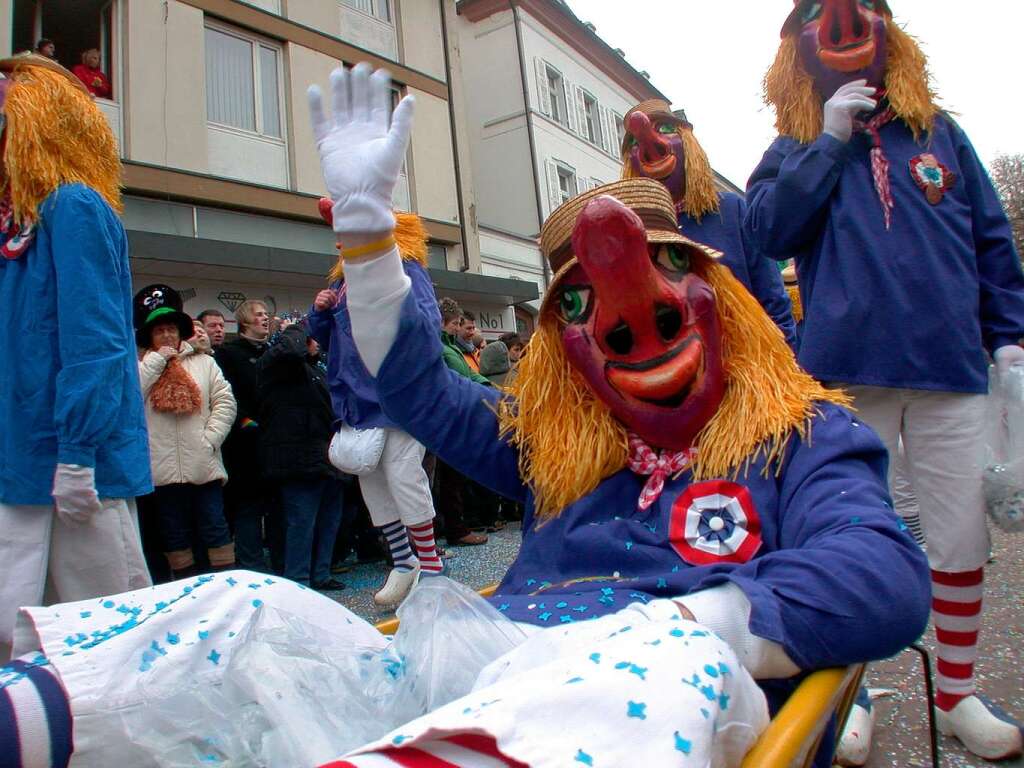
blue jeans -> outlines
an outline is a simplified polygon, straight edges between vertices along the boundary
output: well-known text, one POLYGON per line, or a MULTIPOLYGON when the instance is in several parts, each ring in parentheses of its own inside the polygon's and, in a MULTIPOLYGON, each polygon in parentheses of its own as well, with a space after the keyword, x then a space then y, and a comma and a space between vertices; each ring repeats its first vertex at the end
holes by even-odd
POLYGON ((343 493, 340 481, 326 476, 309 479, 285 482, 280 485, 281 508, 285 524, 285 553, 284 576, 298 583, 308 585, 320 585, 329 579, 334 544, 341 521, 343 505, 343 493))
POLYGON ((193 549, 193 529, 198 529, 200 542, 208 549, 224 546, 230 542, 231 538, 224 514, 222 485, 219 480, 200 485, 188 484, 172 484, 155 487, 154 498, 159 516, 161 536, 165 553, 193 549))

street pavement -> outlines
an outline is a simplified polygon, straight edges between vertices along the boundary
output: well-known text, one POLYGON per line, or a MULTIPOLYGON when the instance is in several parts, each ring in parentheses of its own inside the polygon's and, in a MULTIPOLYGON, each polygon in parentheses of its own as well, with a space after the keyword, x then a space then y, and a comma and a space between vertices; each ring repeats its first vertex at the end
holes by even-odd
MULTIPOLYGON (((994 533, 994 561, 986 568, 985 619, 981 637, 983 655, 976 668, 979 690, 1018 718, 1024 717, 1024 535, 1009 535, 994 533)), ((876 717, 875 742, 867 768, 924 768, 931 765, 924 680, 918 655, 908 651, 895 658, 871 665, 868 675, 868 688, 878 695, 875 699, 876 717)), ((472 547, 447 547, 449 576, 476 589, 498 581, 517 553, 520 534, 519 524, 510 524, 505 530, 491 534, 487 545, 472 547)), ((339 577, 349 588, 327 594, 373 623, 390 617, 392 612, 376 608, 371 597, 388 575, 385 563, 361 565, 339 577)), ((978 768, 994 765, 968 754, 957 741, 939 736, 942 768, 978 768)), ((921 643, 934 653, 934 634, 930 627, 921 643)), ((1016 760, 998 765, 1024 768, 1024 761, 1016 760)))

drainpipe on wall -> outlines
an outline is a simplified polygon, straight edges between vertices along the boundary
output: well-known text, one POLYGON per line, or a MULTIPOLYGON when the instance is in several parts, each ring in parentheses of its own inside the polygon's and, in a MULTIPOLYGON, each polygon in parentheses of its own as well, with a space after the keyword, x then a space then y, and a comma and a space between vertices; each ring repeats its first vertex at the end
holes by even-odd
POLYGON ((439 7, 445 68, 448 90, 448 106, 452 149, 453 153, 460 235, 462 242, 462 262, 459 272, 466 272, 470 270, 468 247, 467 231, 465 223, 466 214, 463 196, 460 157, 457 136, 455 108, 452 92, 452 75, 449 51, 449 39, 446 19, 445 0, 439 0, 439 7))
MULTIPOLYGON (((538 226, 543 222, 543 211, 538 174, 538 163, 532 117, 533 112, 530 106, 526 65, 521 30, 521 23, 518 6, 515 0, 511 0, 510 4, 513 14, 518 57, 520 67, 522 91, 523 95, 524 117, 526 121, 534 187, 538 226)), ((551 278, 547 259, 541 254, 541 264, 543 270, 545 291, 550 284, 551 278)))

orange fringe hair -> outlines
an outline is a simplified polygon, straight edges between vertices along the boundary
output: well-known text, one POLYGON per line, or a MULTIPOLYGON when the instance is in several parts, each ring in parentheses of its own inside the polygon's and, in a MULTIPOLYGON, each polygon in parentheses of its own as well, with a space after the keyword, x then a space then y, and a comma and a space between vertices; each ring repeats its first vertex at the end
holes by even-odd
MULTIPOLYGON (((685 165, 685 181, 686 187, 681 211, 699 221, 706 214, 719 211, 720 206, 718 193, 714 180, 714 174, 706 153, 694 135, 692 129, 679 126, 677 132, 682 142, 685 165)), ((638 177, 627 153, 622 158, 621 178, 626 179, 638 177)))
MULTIPOLYGON (((428 262, 427 246, 428 234, 419 216, 415 214, 395 211, 396 224, 394 235, 398 248, 403 260, 417 262, 426 269, 428 262)), ((338 246, 339 252, 338 258, 328 275, 328 283, 334 283, 340 281, 344 274, 344 261, 341 254, 341 246, 338 246)))
POLYGON ((798 323, 803 320, 803 314, 802 301, 800 295, 798 286, 788 285, 785 288, 791 303, 791 309, 794 322, 798 323))
MULTIPOLYGON (((843 391, 827 389, 799 367, 780 330, 726 267, 699 258, 692 267, 715 291, 722 329, 726 387, 721 407, 696 438, 695 480, 737 475, 760 456, 765 459, 765 473, 774 465, 777 472, 792 434, 805 439, 819 402, 829 402, 848 407, 852 401, 843 391)), ((580 375, 572 368, 563 352, 559 322, 550 312, 543 315, 506 396, 499 406, 500 432, 520 451, 519 471, 535 494, 536 513, 541 520, 557 517, 564 508, 594 490, 602 480, 626 466, 628 451, 627 430, 590 391, 580 375)))
POLYGON ((89 96, 60 73, 37 67, 23 65, 15 71, 4 109, 8 122, 4 160, 15 221, 36 222, 40 203, 60 185, 79 182, 94 190, 117 212, 122 212, 120 184, 121 168, 116 140, 104 116, 89 96))
MULTIPOLYGON (((796 36, 786 36, 782 41, 775 60, 763 79, 764 101, 776 110, 776 128, 780 135, 789 136, 802 143, 810 143, 820 135, 823 129, 822 101, 814 89, 813 79, 807 74, 800 61, 796 36)), ((897 116, 903 120, 912 131, 915 139, 931 130, 936 115, 941 111, 936 102, 937 98, 931 87, 926 57, 915 39, 901 28, 891 18, 886 21, 888 51, 886 67, 885 85, 889 102, 897 116)))

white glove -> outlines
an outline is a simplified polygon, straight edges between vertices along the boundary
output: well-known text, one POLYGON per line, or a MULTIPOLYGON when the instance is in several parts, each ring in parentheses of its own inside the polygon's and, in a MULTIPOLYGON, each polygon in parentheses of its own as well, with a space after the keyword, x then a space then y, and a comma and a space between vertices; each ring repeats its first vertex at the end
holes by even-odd
POLYGON ((1010 368, 1015 365, 1020 365, 1024 364, 1024 350, 1018 345, 1008 345, 995 349, 993 356, 999 374, 1004 375, 1009 372, 1010 368))
POLYGON ((823 132, 846 144, 850 140, 853 130, 853 121, 856 113, 873 111, 877 105, 877 101, 874 97, 876 89, 867 85, 865 78, 842 85, 824 105, 824 125, 823 132))
POLYGON ((391 115, 391 78, 386 70, 373 71, 368 63, 359 63, 349 72, 340 67, 330 74, 334 120, 328 121, 324 114, 319 86, 311 86, 307 92, 313 128, 324 177, 333 204, 333 229, 340 235, 387 235, 395 228, 392 195, 407 150, 413 121, 414 101, 413 96, 405 96, 391 115))
POLYGON ((100 511, 101 506, 95 486, 94 468, 71 464, 57 464, 52 493, 57 513, 65 523, 76 525, 88 523, 94 515, 100 511))

